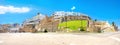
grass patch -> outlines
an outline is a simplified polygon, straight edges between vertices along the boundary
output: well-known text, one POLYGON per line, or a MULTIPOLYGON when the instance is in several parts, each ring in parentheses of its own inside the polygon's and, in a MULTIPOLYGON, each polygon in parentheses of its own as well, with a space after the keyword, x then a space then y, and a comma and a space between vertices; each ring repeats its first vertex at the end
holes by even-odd
POLYGON ((86 30, 87 24, 87 20, 72 20, 74 21, 69 21, 60 23, 58 27, 58 29, 62 29, 63 30, 67 28, 67 29, 74 30, 82 29, 86 30))

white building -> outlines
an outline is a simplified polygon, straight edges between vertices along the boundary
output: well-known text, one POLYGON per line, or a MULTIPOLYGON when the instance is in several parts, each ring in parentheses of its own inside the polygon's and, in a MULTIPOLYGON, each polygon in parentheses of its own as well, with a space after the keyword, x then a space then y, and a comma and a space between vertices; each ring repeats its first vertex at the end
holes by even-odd
POLYGON ((23 25, 30 24, 38 24, 40 21, 41 20, 46 16, 40 13, 38 13, 38 14, 30 19, 28 19, 25 21, 24 21, 23 25))
POLYGON ((54 19, 57 20, 61 20, 61 17, 72 15, 73 16, 74 15, 75 16, 86 15, 86 16, 88 15, 77 12, 69 12, 61 11, 57 11, 53 13, 54 19))

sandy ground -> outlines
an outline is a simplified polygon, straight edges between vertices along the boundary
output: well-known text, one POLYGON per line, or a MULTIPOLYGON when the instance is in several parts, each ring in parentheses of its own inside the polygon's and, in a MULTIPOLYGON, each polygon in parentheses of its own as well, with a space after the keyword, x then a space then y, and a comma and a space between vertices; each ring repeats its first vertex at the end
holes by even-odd
POLYGON ((0 33, 0 45, 120 45, 120 32, 115 32, 117 33, 101 33, 103 34, 94 33, 86 34, 82 33, 84 34, 78 33, 63 33, 65 34, 59 33, 0 33))

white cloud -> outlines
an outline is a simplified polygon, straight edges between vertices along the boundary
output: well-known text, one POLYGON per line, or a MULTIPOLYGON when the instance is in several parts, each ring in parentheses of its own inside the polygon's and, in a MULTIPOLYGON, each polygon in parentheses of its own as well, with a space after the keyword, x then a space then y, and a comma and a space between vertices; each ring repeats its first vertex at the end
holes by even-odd
POLYGON ((71 9, 71 10, 75 10, 76 8, 74 5, 71 9))
POLYGON ((26 7, 20 7, 8 6, 0 6, 0 14, 11 13, 25 13, 30 11, 30 8, 26 7))

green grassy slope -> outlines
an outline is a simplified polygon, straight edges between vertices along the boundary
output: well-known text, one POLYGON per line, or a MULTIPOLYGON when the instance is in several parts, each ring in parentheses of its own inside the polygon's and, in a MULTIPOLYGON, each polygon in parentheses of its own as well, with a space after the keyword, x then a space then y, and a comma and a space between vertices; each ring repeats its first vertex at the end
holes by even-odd
POLYGON ((60 29, 64 29, 62 28, 66 29, 66 27, 69 29, 74 30, 78 30, 79 28, 83 28, 85 30, 87 26, 87 20, 72 20, 74 21, 70 21, 64 22, 59 24, 58 28, 60 29))

